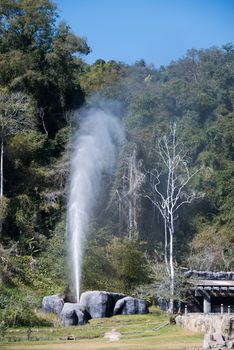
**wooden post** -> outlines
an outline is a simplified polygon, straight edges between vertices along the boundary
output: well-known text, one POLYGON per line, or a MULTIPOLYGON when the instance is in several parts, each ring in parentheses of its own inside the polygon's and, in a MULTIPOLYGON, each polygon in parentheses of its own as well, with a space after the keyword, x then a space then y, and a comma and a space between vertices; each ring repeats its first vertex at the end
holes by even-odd
POLYGON ((223 304, 221 304, 221 315, 223 315, 224 311, 223 304))
POLYGON ((228 305, 228 315, 230 315, 230 305, 228 305))
POLYGON ((185 305, 185 316, 187 316, 187 305, 185 305))
POLYGON ((211 312, 211 299, 209 295, 204 295, 203 300, 203 313, 207 314, 211 312))

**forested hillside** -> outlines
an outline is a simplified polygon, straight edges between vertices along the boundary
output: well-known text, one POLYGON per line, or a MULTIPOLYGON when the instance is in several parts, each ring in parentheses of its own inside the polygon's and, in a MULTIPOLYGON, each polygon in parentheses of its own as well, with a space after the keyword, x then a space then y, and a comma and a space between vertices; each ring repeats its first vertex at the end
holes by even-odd
POLYGON ((154 169, 162 169, 162 164, 158 152, 158 140, 167 133, 172 123, 177 124, 177 138, 185 149, 191 171, 202 168, 189 184, 189 188, 203 193, 203 197, 182 208, 176 221, 175 250, 175 259, 177 266, 200 269, 229 270, 234 268, 233 202, 234 198, 233 174, 234 66, 234 48, 232 44, 200 50, 190 49, 185 56, 167 66, 155 67, 146 63, 142 60, 131 66, 121 62, 98 60, 92 65, 85 64, 84 56, 91 52, 86 40, 74 35, 67 24, 59 22, 55 5, 48 0, 2 0, 0 4, 0 96, 1 146, 0 275, 1 287, 0 314, 10 324, 19 323, 42 322, 32 311, 31 305, 36 305, 42 296, 48 293, 63 292, 69 281, 66 263, 65 227, 67 183, 69 176, 69 140, 74 127, 73 111, 82 106, 96 103, 101 108, 113 108, 125 126, 125 139, 116 171, 107 184, 91 226, 84 262, 83 289, 109 289, 133 293, 137 286, 152 282, 151 265, 163 262, 163 222, 157 210, 148 197, 151 191, 149 173, 154 169))

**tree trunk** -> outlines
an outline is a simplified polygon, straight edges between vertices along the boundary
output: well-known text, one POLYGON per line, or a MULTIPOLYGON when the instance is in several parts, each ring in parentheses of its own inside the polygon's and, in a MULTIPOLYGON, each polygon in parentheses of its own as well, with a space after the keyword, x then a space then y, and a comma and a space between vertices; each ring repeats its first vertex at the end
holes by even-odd
POLYGON ((138 239, 138 235, 137 214, 137 204, 138 206, 137 200, 139 188, 141 184, 141 180, 139 183, 139 177, 141 177, 141 173, 139 171, 137 167, 136 152, 135 148, 128 160, 128 179, 129 183, 128 190, 129 195, 128 196, 128 222, 129 238, 130 240, 134 239, 138 239))
POLYGON ((168 240, 167 223, 165 218, 164 223, 164 258, 166 269, 169 276, 170 274, 170 273, 168 261, 168 240))
POLYGON ((172 229, 170 231, 170 259, 169 263, 170 267, 170 296, 169 309, 169 313, 173 313, 174 307, 174 285, 175 275, 174 271, 173 256, 173 226, 172 229))

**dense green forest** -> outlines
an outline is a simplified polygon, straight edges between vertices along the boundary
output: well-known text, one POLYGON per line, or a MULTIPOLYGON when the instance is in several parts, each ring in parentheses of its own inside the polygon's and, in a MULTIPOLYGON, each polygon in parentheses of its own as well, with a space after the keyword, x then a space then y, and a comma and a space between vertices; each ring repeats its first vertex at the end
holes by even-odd
POLYGON ((108 182, 91 226, 84 259, 82 289, 108 289, 136 294, 136 287, 153 282, 152 264, 161 264, 163 260, 163 222, 157 210, 148 199, 145 194, 150 192, 150 180, 146 175, 149 170, 162 168, 157 148, 159 139, 168 132, 171 123, 177 123, 177 137, 186 150, 190 170, 201 169, 188 186, 203 193, 203 197, 182 208, 176 221, 175 250, 176 265, 194 269, 229 270, 234 269, 234 213, 233 209, 234 191, 233 181, 234 49, 232 44, 200 50, 190 49, 185 56, 168 65, 157 68, 141 60, 130 66, 121 62, 98 60, 92 65, 86 64, 84 58, 91 50, 86 40, 73 34, 68 25, 59 21, 55 4, 48 0, 1 0, 0 7, 0 132, 1 137, 0 246, 0 315, 8 325, 21 324, 26 325, 46 322, 33 312, 33 306, 38 305, 43 295, 63 292, 69 282, 66 260, 65 227, 66 206, 69 172, 69 140, 74 127, 74 111, 82 106, 96 103, 101 108, 112 108, 125 126, 125 138, 115 173, 108 182), (129 191, 131 170, 134 177, 140 179, 133 191, 129 191), (129 206, 134 206, 134 214, 129 215, 129 206))

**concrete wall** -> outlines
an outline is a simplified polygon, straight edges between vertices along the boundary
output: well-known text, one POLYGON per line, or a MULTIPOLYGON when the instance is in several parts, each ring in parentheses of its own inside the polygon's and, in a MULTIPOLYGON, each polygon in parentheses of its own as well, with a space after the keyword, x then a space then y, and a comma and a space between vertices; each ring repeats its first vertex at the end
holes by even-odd
POLYGON ((234 314, 230 315, 216 315, 194 314, 189 314, 186 316, 177 316, 176 319, 176 323, 180 326, 184 328, 194 332, 207 333, 213 333, 217 332, 218 333, 230 335, 234 335, 234 329, 231 329, 231 323, 233 328, 234 326, 234 314), (233 320, 232 324, 231 320, 233 320))

